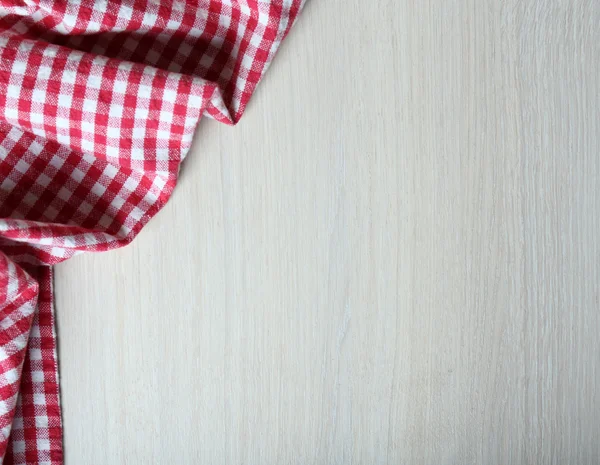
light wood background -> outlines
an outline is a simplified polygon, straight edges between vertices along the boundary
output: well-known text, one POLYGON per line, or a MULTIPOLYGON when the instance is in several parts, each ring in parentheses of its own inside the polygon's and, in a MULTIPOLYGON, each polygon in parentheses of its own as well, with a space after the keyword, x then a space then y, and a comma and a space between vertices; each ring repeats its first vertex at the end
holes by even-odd
POLYGON ((596 0, 310 0, 240 123, 235 129, 204 119, 173 199, 129 247, 108 253, 80 256, 57 267, 56 287, 67 464, 257 464, 600 464, 600 3, 596 0))

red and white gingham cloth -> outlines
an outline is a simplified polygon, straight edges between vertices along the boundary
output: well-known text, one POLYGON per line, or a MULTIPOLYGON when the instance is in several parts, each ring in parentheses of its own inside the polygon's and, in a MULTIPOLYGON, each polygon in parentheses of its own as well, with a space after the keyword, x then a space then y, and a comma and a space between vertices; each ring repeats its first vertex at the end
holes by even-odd
POLYGON ((4 464, 61 464, 63 454, 53 309, 51 265, 84 251, 102 251, 127 244, 168 199, 176 183, 179 166, 190 147, 194 130, 202 114, 232 125, 241 117, 249 98, 300 11, 303 0, 0 0, 0 454, 4 464))

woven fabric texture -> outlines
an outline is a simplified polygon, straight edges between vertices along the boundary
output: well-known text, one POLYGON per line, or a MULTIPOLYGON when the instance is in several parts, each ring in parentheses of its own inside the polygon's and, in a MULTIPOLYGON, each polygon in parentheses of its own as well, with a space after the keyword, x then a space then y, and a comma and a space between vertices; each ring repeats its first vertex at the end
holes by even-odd
POLYGON ((84 251, 102 251, 126 245, 167 201, 175 186, 180 164, 190 148, 195 128, 203 115, 231 125, 237 122, 276 51, 299 14, 304 0, 241 1, 221 0, 0 0, 0 454, 5 464, 61 464, 63 455, 52 290, 52 265, 84 251))

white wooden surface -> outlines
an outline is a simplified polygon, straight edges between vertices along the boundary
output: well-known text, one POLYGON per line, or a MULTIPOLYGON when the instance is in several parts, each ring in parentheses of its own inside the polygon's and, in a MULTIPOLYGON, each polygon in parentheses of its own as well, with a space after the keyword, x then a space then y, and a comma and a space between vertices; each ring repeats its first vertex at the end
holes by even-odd
POLYGON ((57 267, 56 288, 67 465, 84 464, 432 464, 600 464, 600 4, 595 0, 311 0, 238 126, 232 129, 204 119, 174 197, 131 246, 111 253, 80 256, 57 267))

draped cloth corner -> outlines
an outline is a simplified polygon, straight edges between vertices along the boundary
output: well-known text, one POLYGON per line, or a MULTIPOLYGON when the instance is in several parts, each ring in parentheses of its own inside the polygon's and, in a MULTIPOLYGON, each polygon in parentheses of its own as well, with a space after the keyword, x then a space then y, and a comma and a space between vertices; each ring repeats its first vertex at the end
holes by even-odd
POLYGON ((253 92, 301 10, 304 0, 171 0, 0 0, 0 456, 3 464, 59 464, 63 462, 61 421, 52 288, 52 265, 84 251, 104 251, 128 244, 169 198, 175 186, 180 164, 190 148, 195 129, 202 115, 229 124, 238 122, 253 92))

